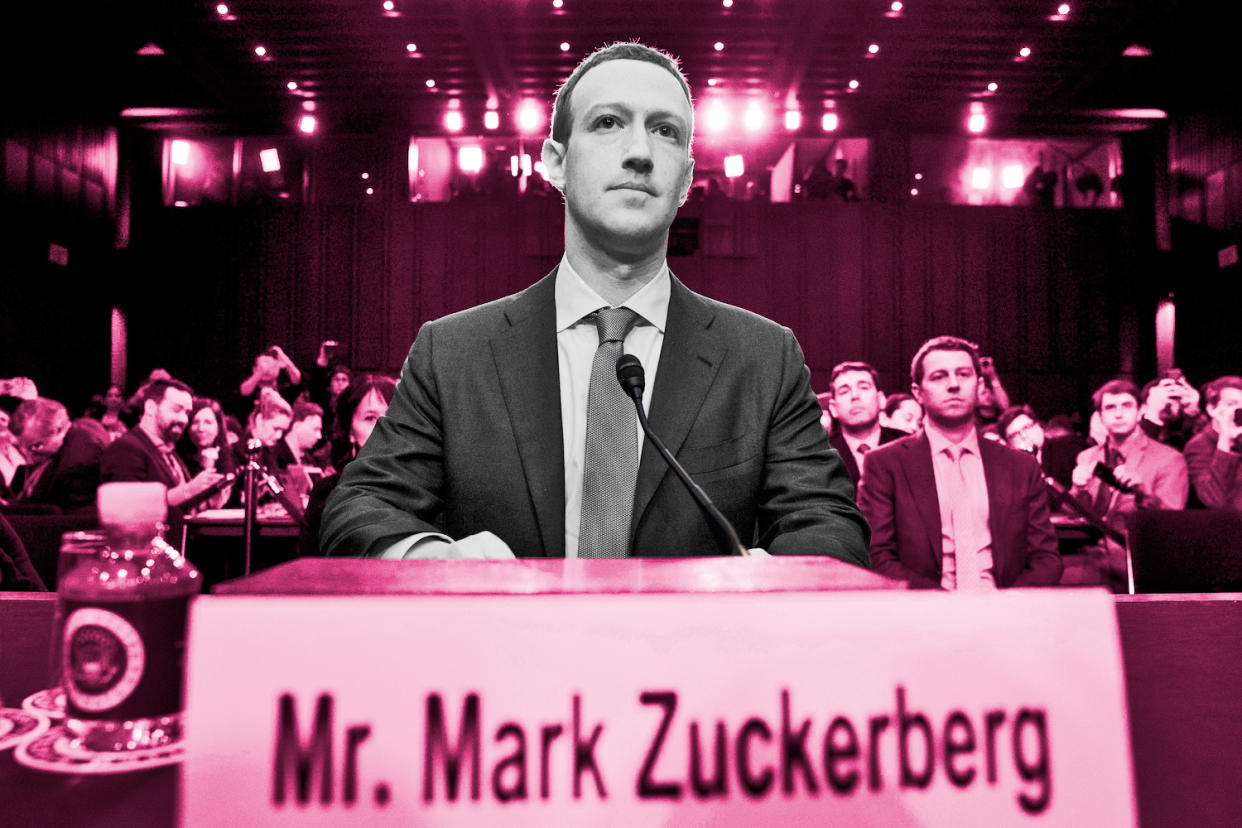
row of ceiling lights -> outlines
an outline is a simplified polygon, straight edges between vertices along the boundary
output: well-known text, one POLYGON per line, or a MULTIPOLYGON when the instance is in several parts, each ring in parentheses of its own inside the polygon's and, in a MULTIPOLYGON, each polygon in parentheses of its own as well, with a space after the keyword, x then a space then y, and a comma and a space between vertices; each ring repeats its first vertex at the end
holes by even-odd
MULTIPOLYGON (((317 104, 296 80, 285 83, 289 92, 303 95, 302 107, 304 112, 299 121, 299 130, 305 134, 312 134, 317 130, 318 120, 312 113, 316 111, 317 104)), ((534 132, 541 128, 544 116, 537 103, 527 100, 518 105, 515 115, 515 123, 520 132, 534 132)), ((452 99, 444 117, 445 128, 452 133, 460 132, 466 127, 458 99, 452 99)), ((717 100, 707 112, 708 130, 722 130, 727 126, 728 116, 717 100)), ((758 104, 751 102, 742 120, 749 131, 757 131, 763 128, 765 118, 758 104)), ((986 116, 973 104, 967 127, 972 133, 986 130, 986 116)), ((483 120, 484 129, 499 129, 500 118, 495 101, 489 101, 483 120)), ((785 126, 788 131, 795 131, 801 128, 802 117, 799 111, 791 109, 785 112, 785 126)), ((833 132, 839 127, 839 115, 830 111, 821 116, 822 131, 833 132)), ((1049 19, 1059 21, 1067 20, 1072 10, 1069 3, 1061 2, 1049 19)), ((382 13, 390 18, 402 16, 393 0, 381 0, 382 13)), ((224 20, 237 20, 226 3, 221 2, 215 8, 217 14, 224 20)), ((904 10, 902 0, 891 0, 887 17, 901 16, 904 10)), ((263 44, 253 46, 255 56, 266 61, 273 57, 263 44)), ((1013 59, 1017 62, 1028 60, 1033 50, 1024 44, 1013 59)), ((865 58, 875 58, 882 49, 878 43, 873 42, 868 45, 865 58)), ((406 53, 411 57, 422 57, 415 42, 405 44, 406 53)), ((857 78, 848 81, 848 92, 855 92, 861 87, 857 78)), ((986 85, 986 94, 996 94, 1000 87, 995 81, 986 85)), ((424 86, 435 92, 437 84, 434 78, 427 78, 424 86)), ((720 87, 721 79, 713 77, 707 80, 708 87, 720 87)), ((554 10, 563 11, 564 0, 551 0, 554 10)), ((716 41, 712 46, 717 53, 726 49, 724 41, 716 41)), ((558 45, 561 52, 569 52, 571 44, 564 41, 558 45)), ((723 9, 730 10, 734 4, 733 0, 722 0, 723 9)), ((835 108, 835 102, 828 101, 827 108, 835 108)))

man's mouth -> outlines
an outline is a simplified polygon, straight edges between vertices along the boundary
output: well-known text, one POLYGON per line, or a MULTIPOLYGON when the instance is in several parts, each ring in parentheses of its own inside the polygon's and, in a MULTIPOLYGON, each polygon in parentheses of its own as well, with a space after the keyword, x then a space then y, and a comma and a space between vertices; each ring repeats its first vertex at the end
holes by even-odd
POLYGON ((629 182, 616 185, 611 189, 621 190, 641 192, 653 196, 655 195, 654 190, 648 185, 636 182, 629 182))

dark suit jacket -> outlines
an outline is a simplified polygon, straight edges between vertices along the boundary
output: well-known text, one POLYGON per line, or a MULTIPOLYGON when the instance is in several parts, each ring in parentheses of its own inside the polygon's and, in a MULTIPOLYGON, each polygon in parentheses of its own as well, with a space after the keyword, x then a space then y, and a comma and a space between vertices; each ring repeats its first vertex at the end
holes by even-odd
MULTIPOLYGON (((110 444, 104 452, 101 464, 102 482, 125 481, 160 482, 170 489, 180 484, 158 449, 142 429, 136 426, 110 444)), ((188 504, 183 504, 179 507, 168 506, 168 524, 176 530, 169 537, 176 537, 188 504)), ((171 456, 182 465, 188 479, 188 473, 180 456, 174 451, 171 456)))
MULTIPOLYGON (((329 499, 323 518, 321 545, 331 555, 375 555, 404 536, 437 529, 456 539, 487 529, 503 539, 518 557, 564 557, 564 463, 555 319, 554 273, 518 294, 423 325, 411 349, 391 405, 329 499)), ((820 412, 801 351, 791 331, 754 314, 696 295, 674 278, 664 341, 649 414, 651 425, 729 520, 744 544, 761 546, 773 554, 830 555, 866 566, 868 529, 852 499, 848 479, 819 422, 820 412)), ((631 554, 638 557, 712 555, 718 551, 693 501, 650 444, 642 447, 631 525, 631 554)))
MULTIPOLYGON (((941 585, 942 529, 930 444, 924 433, 895 441, 868 454, 867 473, 859 493, 859 504, 873 530, 871 553, 874 569, 890 577, 909 581, 912 587, 937 588, 941 585)), ((989 523, 992 539, 993 573, 998 587, 1049 585, 1058 584, 1063 567, 1050 517, 1049 498, 1036 461, 1029 455, 981 438, 978 442, 988 490, 989 523)))
MULTIPOLYGON (((840 454, 853 485, 857 488, 860 475, 857 463, 842 433, 838 427, 829 436, 829 443, 840 454)), ((907 436, 906 432, 886 427, 881 427, 879 443, 883 445, 907 436)))
POLYGON ((101 459, 106 441, 87 428, 75 423, 70 428, 60 449, 37 481, 31 494, 24 498, 25 502, 57 505, 65 513, 94 511, 96 491, 100 482, 101 459))

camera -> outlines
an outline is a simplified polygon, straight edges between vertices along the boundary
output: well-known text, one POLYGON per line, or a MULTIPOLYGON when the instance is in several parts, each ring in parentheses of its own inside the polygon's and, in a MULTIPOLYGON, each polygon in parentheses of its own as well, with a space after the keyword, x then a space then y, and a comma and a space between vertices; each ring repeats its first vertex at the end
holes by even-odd
POLYGON ((1242 426, 1242 408, 1236 408, 1233 413, 1233 419, 1234 425, 1238 426, 1242 426))

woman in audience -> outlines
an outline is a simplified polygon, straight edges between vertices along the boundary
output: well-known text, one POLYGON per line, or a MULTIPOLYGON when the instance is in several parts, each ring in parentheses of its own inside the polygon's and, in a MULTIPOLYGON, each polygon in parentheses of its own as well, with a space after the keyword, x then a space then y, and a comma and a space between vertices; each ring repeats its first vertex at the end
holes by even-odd
MULTIPOLYGON (((230 447, 224 427, 224 417, 220 404, 212 398, 200 397, 194 400, 189 416, 189 423, 177 444, 177 451, 185 462, 192 478, 204 470, 216 471, 225 474, 235 471, 235 459, 230 447)), ((228 488, 209 500, 208 508, 218 508, 228 501, 230 492, 228 488)))
POLYGON ((899 392, 887 396, 884 411, 881 420, 881 425, 911 434, 916 434, 922 429, 923 410, 920 405, 910 394, 899 392))
POLYGON ((378 420, 385 412, 395 392, 396 383, 387 377, 366 374, 355 377, 352 383, 340 396, 337 403, 334 433, 332 439, 334 474, 320 480, 313 487, 305 513, 305 522, 299 538, 298 556, 312 556, 321 554, 318 541, 320 523, 325 502, 339 481, 343 467, 354 458, 370 436, 378 420))
POLYGON ((125 409, 126 401, 120 386, 112 385, 107 390, 104 396, 96 395, 92 397, 87 407, 86 415, 100 422, 104 428, 109 442, 113 441, 126 433, 129 427, 125 424, 120 415, 125 409))

